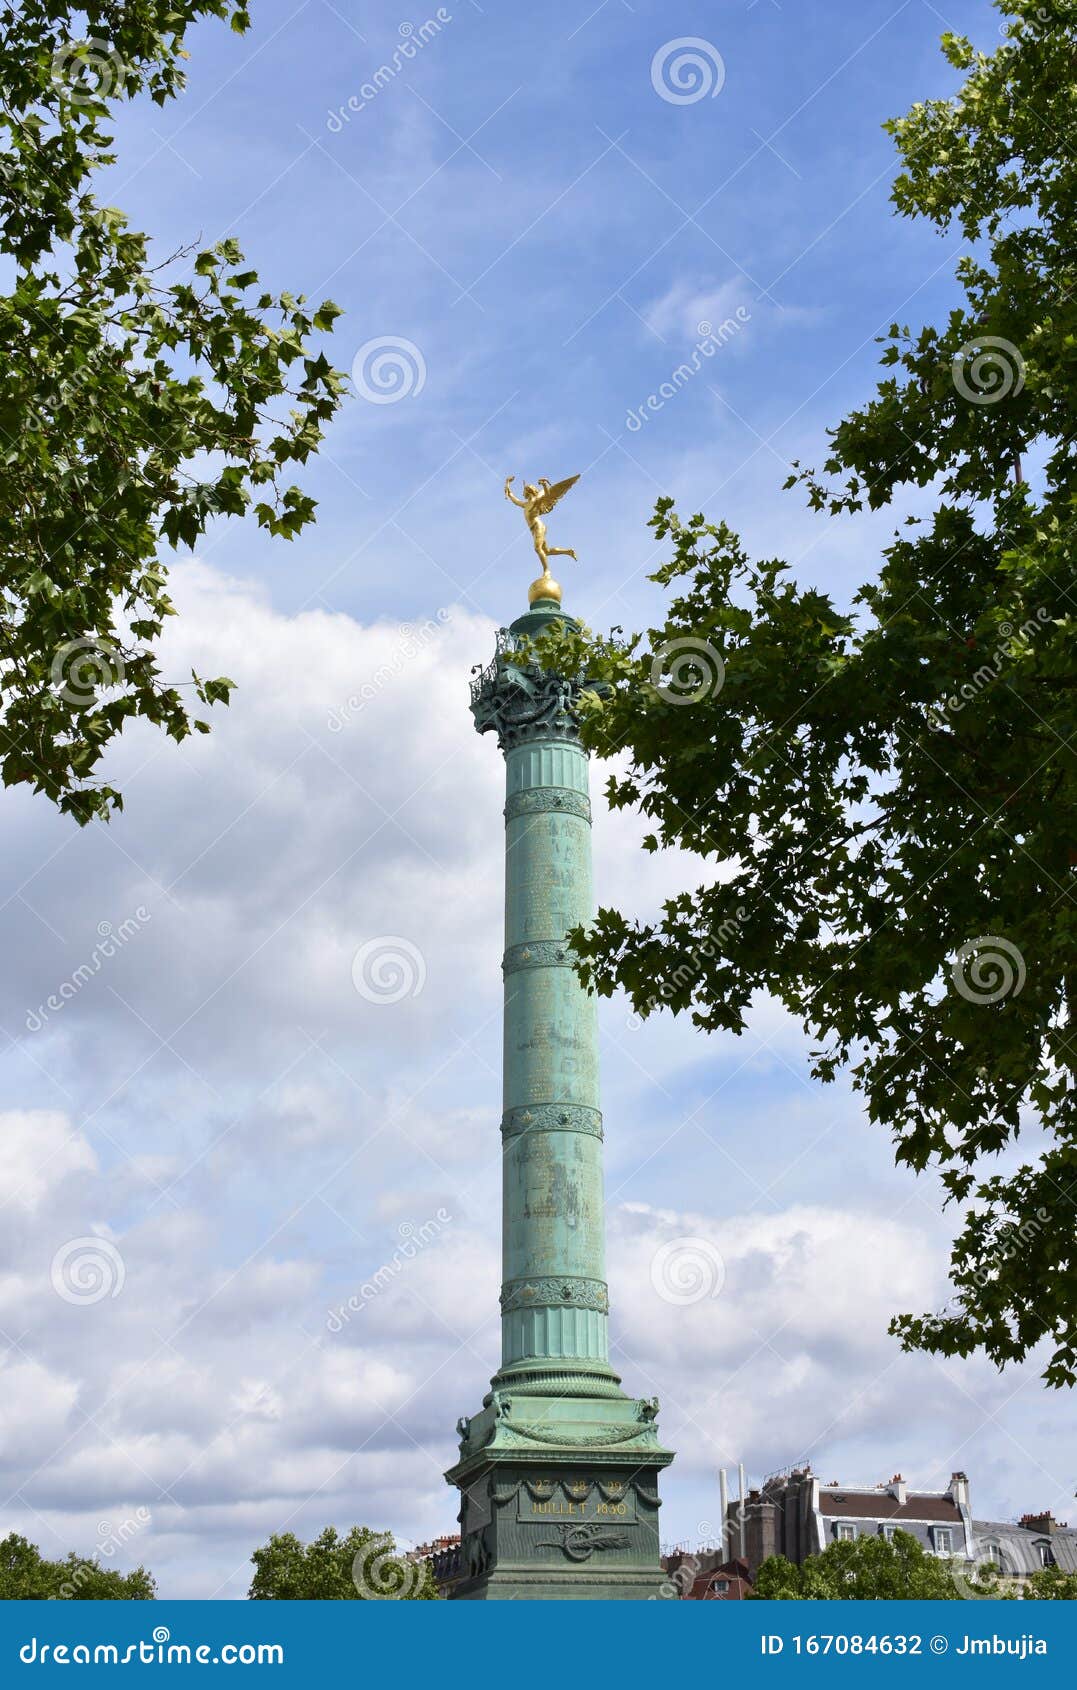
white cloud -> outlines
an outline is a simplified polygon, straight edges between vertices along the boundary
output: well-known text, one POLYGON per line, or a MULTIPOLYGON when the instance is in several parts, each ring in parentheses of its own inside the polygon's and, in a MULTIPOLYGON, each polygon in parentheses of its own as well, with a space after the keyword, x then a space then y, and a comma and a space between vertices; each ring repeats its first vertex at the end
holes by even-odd
POLYGON ((936 1241, 914 1224, 838 1207, 797 1206, 749 1214, 679 1213, 634 1203, 621 1205, 611 1216, 611 1274, 618 1287, 620 1339, 625 1356, 638 1357, 649 1378, 664 1381, 663 1395, 677 1421, 706 1420, 720 1408, 723 1435, 748 1439, 761 1392, 767 1402, 767 1433, 789 1449, 821 1431, 833 1401, 836 1376, 867 1381, 884 1371, 895 1355, 885 1327, 896 1307, 928 1307, 939 1291, 939 1254, 936 1241), (731 1391, 727 1388, 750 1356, 755 1362, 731 1391))
POLYGON ((33 1359, 26 1358, 12 1349, 0 1362, 0 1442, 9 1471, 33 1470, 45 1449, 62 1438, 77 1401, 78 1391, 76 1381, 33 1359))
POLYGON ((696 339, 702 334, 701 323, 719 324, 733 316, 738 306, 751 310, 755 290, 744 278, 735 277, 718 285, 697 283, 684 278, 677 278, 664 293, 648 305, 644 313, 646 321, 655 332, 665 337, 696 339))
MULTIPOLYGON (((456 1503, 439 1475, 455 1454, 454 1420, 477 1407, 498 1356, 501 844, 502 764, 492 741, 478 742, 467 711, 466 674, 491 648, 490 622, 458 611, 423 641, 319 611, 284 617, 246 585, 201 566, 179 571, 174 673, 232 671, 240 689, 210 738, 178 749, 136 734, 117 759, 129 809, 109 828, 78 834, 40 802, 8 794, 12 897, 2 915, 7 970, 0 1005, 13 1045, 5 1057, 5 1194, 0 1305, 4 1429, 0 1497, 6 1523, 53 1550, 93 1547, 100 1520, 151 1511, 121 1559, 154 1567, 166 1594, 244 1593, 251 1548, 273 1531, 366 1521, 417 1538, 452 1527, 456 1503), (357 945, 384 933, 418 946, 426 972, 419 994, 381 1005, 357 994, 350 971, 357 945), (56 1294, 49 1264, 69 1239, 106 1237, 125 1264, 120 1294, 80 1307, 56 1294), (38 1033, 24 1017, 91 950, 100 919, 117 923, 142 904, 151 915, 38 1033), (334 733, 329 714, 360 694, 363 705, 334 733), (328 1317, 359 1294, 359 1307, 334 1331, 328 1317)), ((994 1413, 1003 1399, 970 1368, 955 1383, 931 1362, 901 1357, 884 1327, 895 1308, 929 1306, 941 1279, 940 1231, 922 1210, 898 1212, 910 1191, 844 1094, 804 1087, 799 1037, 783 1017, 762 1011, 755 1041, 703 1040, 668 1018, 630 1035, 606 1004, 613 1328, 627 1389, 663 1397, 663 1428, 680 1452, 667 1488, 670 1531, 689 1530, 705 1506, 718 1458, 762 1466, 816 1438, 826 1454, 892 1469, 913 1405, 937 1416, 920 1441, 925 1464, 985 1420, 960 1393, 971 1381, 994 1413), (673 1308, 655 1296, 649 1268, 656 1247, 684 1234, 715 1239, 727 1282, 717 1300, 673 1308)), ((595 806, 601 896, 628 902, 696 881, 695 864, 639 858, 636 823, 595 806)), ((1046 1466, 1056 1464, 1052 1429, 1036 1433, 1046 1466)), ((1011 1484, 1023 1458, 1013 1453, 992 1484, 1011 1484)))
POLYGON ((90 1146, 82 1136, 72 1131, 66 1117, 58 1111, 36 1110, 11 1110, 0 1113, 0 1151, 3 1157, 5 1190, 9 1202, 31 1212, 37 1209, 45 1195, 71 1174, 96 1172, 97 1160, 90 1146))
POLYGON ((645 308, 643 315, 650 327, 664 338, 692 341, 717 330, 721 324, 737 324, 737 333, 729 340, 721 336, 724 346, 733 347, 740 338, 741 325, 747 330, 752 323, 756 330, 806 326, 817 323, 824 313, 820 307, 778 306, 767 298, 744 276, 735 276, 717 284, 683 276, 676 278, 665 291, 645 308))

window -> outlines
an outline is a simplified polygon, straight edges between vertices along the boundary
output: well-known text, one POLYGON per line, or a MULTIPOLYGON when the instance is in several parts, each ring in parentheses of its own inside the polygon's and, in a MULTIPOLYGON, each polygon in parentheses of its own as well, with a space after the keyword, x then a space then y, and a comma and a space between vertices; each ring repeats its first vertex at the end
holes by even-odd
POLYGON ((853 1541, 856 1535, 854 1526, 850 1524, 838 1524, 835 1530, 835 1534, 838 1541, 853 1541))
POLYGON ((727 1593, 729 1588, 729 1581, 725 1578, 717 1578, 712 1581, 711 1586, 712 1591, 716 1593, 723 1594, 727 1593))
POLYGON ((881 1528, 881 1536, 888 1542, 892 1542, 894 1537, 895 1530, 895 1526, 891 1524, 883 1524, 881 1528))
POLYGON ((1055 1565, 1055 1559, 1049 1544, 1045 1543, 1040 1543, 1036 1545, 1038 1553, 1041 1567, 1047 1568, 1055 1565))
POLYGON ((950 1528, 935 1527, 933 1532, 935 1550, 939 1554, 950 1554, 952 1550, 952 1532, 950 1528))

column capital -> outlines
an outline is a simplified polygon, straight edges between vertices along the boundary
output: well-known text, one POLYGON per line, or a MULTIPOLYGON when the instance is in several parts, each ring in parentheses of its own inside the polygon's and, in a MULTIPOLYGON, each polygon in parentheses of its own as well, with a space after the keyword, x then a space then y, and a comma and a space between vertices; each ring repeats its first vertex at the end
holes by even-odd
POLYGON ((557 675, 523 659, 520 641, 506 630, 499 631, 497 652, 492 662, 472 681, 471 708, 479 733, 495 731, 500 748, 504 753, 534 740, 580 741, 577 711, 583 683, 557 675))
POLYGON ((545 600, 497 634, 494 659, 484 667, 476 665, 471 684, 471 708, 478 733, 495 732, 501 749, 506 752, 535 740, 579 741, 578 708, 581 696, 590 684, 583 672, 572 677, 544 669, 533 657, 533 641, 559 623, 579 628, 579 622, 545 600))

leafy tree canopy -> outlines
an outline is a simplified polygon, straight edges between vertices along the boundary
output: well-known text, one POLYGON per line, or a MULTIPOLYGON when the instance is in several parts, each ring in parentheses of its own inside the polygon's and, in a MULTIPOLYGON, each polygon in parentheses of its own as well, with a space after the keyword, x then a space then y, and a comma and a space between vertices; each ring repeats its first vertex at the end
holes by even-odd
POLYGON ((776 1554, 761 1563, 751 1595, 753 1599, 788 1600, 895 1600, 1040 1599, 1077 1600, 1077 1575, 1066 1573, 1055 1567, 1040 1569, 1020 1581, 1004 1575, 996 1564, 969 1562, 960 1557, 944 1558, 929 1554, 911 1534, 897 1530, 890 1541, 873 1534, 862 1534, 850 1541, 832 1543, 822 1552, 797 1565, 776 1554))
POLYGON ((153 1600, 157 1594, 153 1577, 141 1566, 126 1574, 70 1552, 64 1560, 50 1561, 43 1558, 38 1548, 14 1532, 0 1542, 0 1600, 53 1599, 98 1600, 153 1600))
POLYGON ((954 1600, 958 1598, 949 1562, 927 1553, 913 1535, 897 1530, 890 1542, 879 1536, 861 1535, 850 1541, 832 1543, 821 1554, 811 1556, 800 1566, 774 1555, 760 1565, 751 1595, 755 1599, 788 1600, 901 1600, 905 1599, 954 1600))
POLYGON ((273 1535, 267 1544, 252 1555, 255 1572, 248 1595, 252 1599, 307 1600, 437 1600, 437 1592, 429 1566, 398 1556, 391 1536, 355 1526, 342 1538, 332 1525, 307 1545, 290 1532, 273 1535))
POLYGON ((652 527, 673 553, 653 579, 675 589, 664 625, 606 642, 566 633, 556 661, 578 661, 609 686, 588 696, 584 738, 600 754, 628 753, 628 771, 608 784, 614 807, 638 807, 654 824, 646 848, 679 847, 706 859, 711 873, 695 893, 669 899, 657 920, 602 909, 592 931, 575 935, 586 977, 604 994, 623 986, 641 1016, 659 1007, 689 1013, 702 1029, 742 1031, 752 997, 766 990, 798 1016, 814 1041, 813 1072, 826 1081, 848 1066, 874 1120, 891 1131, 898 1163, 938 1170, 961 1219, 951 1258, 952 1298, 945 1309, 892 1322, 905 1348, 1019 1361, 1044 1337, 1053 1340, 1044 1377, 1056 1387, 1077 1378, 1077 1053, 1071 1025, 1077 980, 1077 159, 1077 3, 1073 0, 1000 0, 1006 37, 989 56, 949 34, 942 49, 964 81, 954 98, 920 104, 889 127, 903 161, 892 195, 899 212, 962 231, 971 249, 956 267, 962 299, 942 326, 890 326, 881 360, 889 372, 870 403, 837 426, 823 470, 795 473, 813 505, 833 517, 886 504, 901 490, 930 489, 931 513, 904 526, 849 612, 793 580, 783 560, 753 561, 728 527, 658 504, 652 527))
POLYGON ((330 301, 310 309, 301 296, 264 291, 233 238, 155 260, 147 237, 92 192, 95 174, 113 161, 109 106, 144 94, 161 106, 183 90, 186 31, 201 18, 218 17, 242 33, 250 22, 242 0, 89 0, 79 8, 56 0, 22 0, 0 7, 0 240, 8 291, 0 295, 0 454, 0 764, 5 785, 27 781, 81 823, 121 806, 122 794, 94 777, 103 750, 131 718, 144 717, 178 740, 209 727, 193 710, 227 700, 232 682, 192 675, 187 696, 160 675, 154 649, 172 607, 159 548, 194 545, 213 518, 250 512, 268 532, 290 540, 313 517, 314 501, 287 479, 290 467, 308 460, 341 400, 341 379, 312 341, 340 312, 330 301))
POLYGON ((1057 1567, 1041 1568, 1033 1572, 1025 1583, 1022 1591, 1023 1599, 1077 1600, 1077 1574, 1065 1572, 1057 1567))

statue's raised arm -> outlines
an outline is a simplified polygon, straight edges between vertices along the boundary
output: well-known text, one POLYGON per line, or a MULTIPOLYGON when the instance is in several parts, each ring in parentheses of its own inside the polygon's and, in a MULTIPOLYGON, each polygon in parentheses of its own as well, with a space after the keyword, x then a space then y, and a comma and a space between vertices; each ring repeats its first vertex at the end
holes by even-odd
POLYGON ((505 497, 522 509, 527 509, 526 501, 517 497, 511 490, 511 484, 515 477, 510 475, 506 477, 504 489, 505 497))

